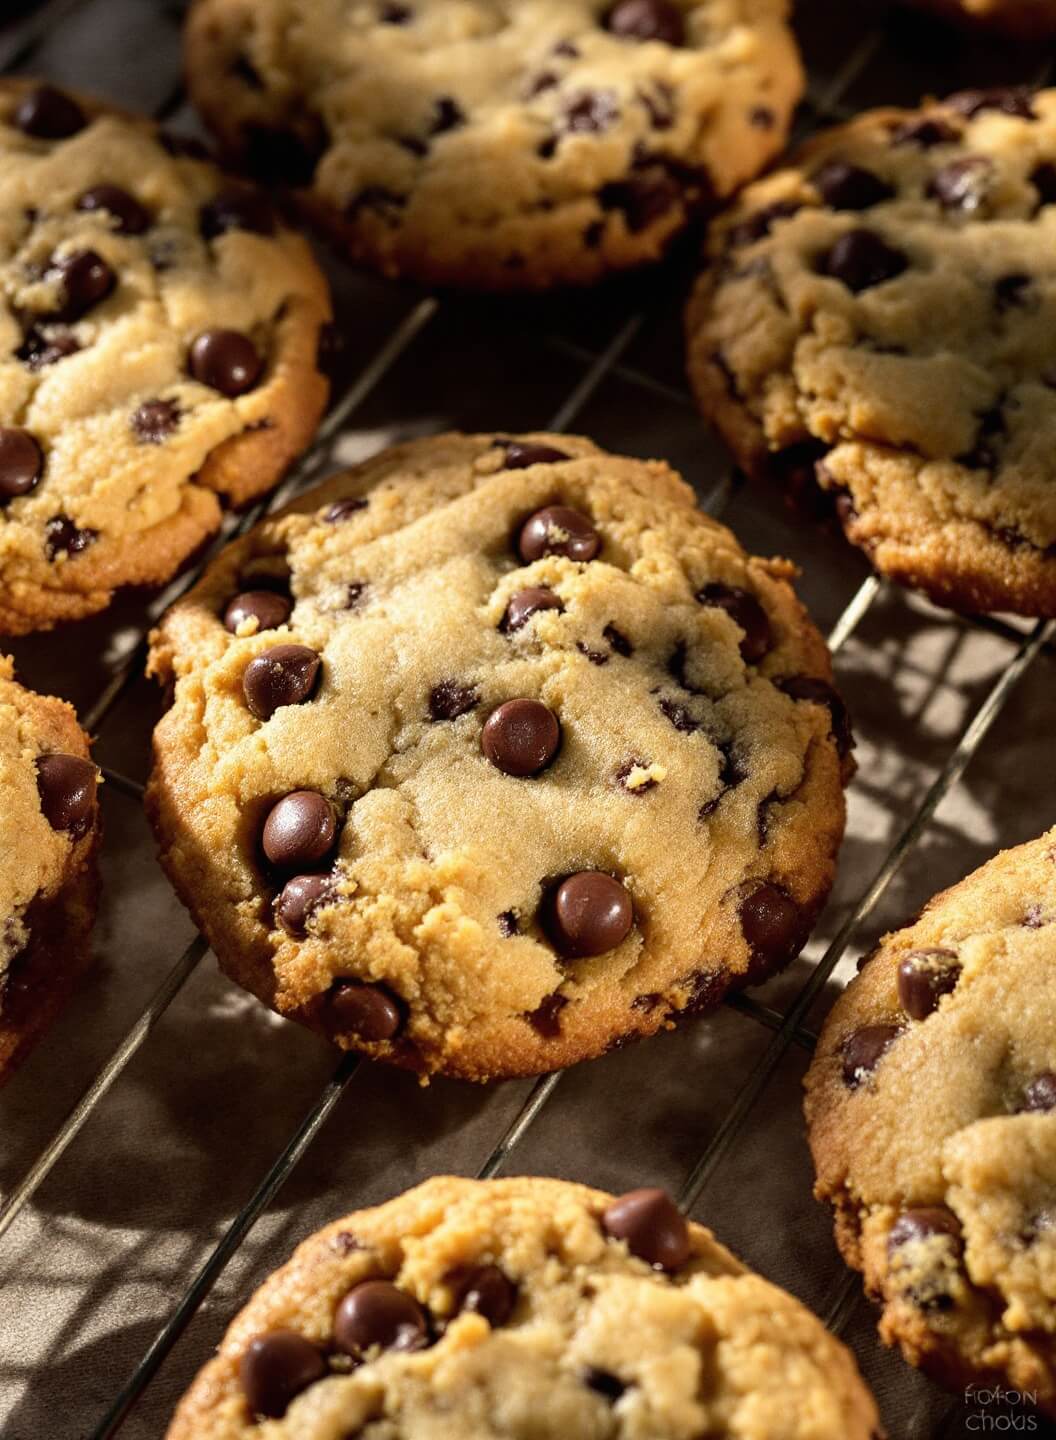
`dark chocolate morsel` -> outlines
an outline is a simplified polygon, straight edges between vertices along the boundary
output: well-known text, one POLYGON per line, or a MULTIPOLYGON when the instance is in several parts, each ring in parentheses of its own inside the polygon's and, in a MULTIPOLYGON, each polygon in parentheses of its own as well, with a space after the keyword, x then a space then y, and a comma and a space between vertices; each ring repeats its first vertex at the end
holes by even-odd
POLYGON ((143 402, 133 413, 130 421, 133 432, 141 442, 151 444, 160 444, 176 430, 182 414, 174 401, 159 399, 143 402))
POLYGON ((545 908, 544 923, 556 948, 562 955, 572 958, 596 956, 615 949, 628 935, 634 923, 633 905, 627 889, 610 875, 599 871, 584 871, 571 875, 559 885, 545 908))
POLYGON ((515 699, 506 702, 492 711, 482 730, 481 747, 486 760, 508 776, 527 777, 537 775, 552 762, 560 746, 561 729, 557 718, 547 706, 533 699, 515 699))
POLYGON ((564 608, 558 596, 549 587, 528 587, 514 594, 509 601, 501 627, 509 634, 518 630, 538 611, 551 609, 560 611, 564 608))
POLYGON ((844 1083, 850 1088, 856 1088, 872 1074, 888 1049, 901 1033, 900 1027, 893 1024, 875 1024, 858 1029, 847 1036, 842 1045, 842 1074, 844 1083))
POLYGON ((44 84, 33 89, 20 101, 13 115, 14 124, 25 134, 37 139, 54 140, 67 138, 83 129, 88 121, 80 106, 69 96, 52 86, 44 84))
POLYGON ((224 625, 230 632, 235 633, 244 621, 256 619, 258 632, 274 629, 286 623, 292 611, 292 602, 288 597, 271 590, 253 590, 240 593, 230 601, 224 613, 224 625))
POLYGON ((683 10, 671 0, 618 0, 604 15, 604 27, 617 37, 640 41, 658 40, 671 46, 682 46, 685 42, 685 28, 683 10))
POLYGON ((313 696, 318 682, 322 663, 319 654, 309 647, 295 644, 281 644, 262 652, 251 660, 243 673, 243 690, 248 708, 259 719, 268 720, 278 708, 304 703, 313 696))
POLYGON ((505 1324, 512 1314, 517 1298, 517 1288, 499 1267, 493 1264, 485 1264, 459 1270, 446 1277, 454 1303, 454 1313, 471 1312, 481 1314, 493 1329, 505 1324))
POLYGON ((871 230, 860 228, 845 233, 821 259, 820 272, 841 282, 855 294, 893 279, 902 274, 908 267, 909 261, 905 254, 891 246, 880 236, 871 230))
POLYGON ((1056 1073, 1045 1070, 1032 1079, 1024 1088, 1022 1103, 1017 1108, 1017 1113, 1044 1113, 1056 1110, 1056 1073))
POLYGON ((602 1229, 609 1238, 625 1241, 631 1253, 656 1268, 672 1272, 677 1270, 686 1262, 691 1252, 689 1229, 686 1221, 669 1195, 663 1189, 648 1187, 634 1190, 616 1199, 606 1208, 601 1218, 602 1229))
POLYGON ((84 191, 77 200, 76 207, 79 211, 92 213, 101 211, 107 213, 116 223, 115 227, 119 234, 140 235, 148 230, 152 222, 152 215, 136 198, 123 188, 110 184, 101 184, 84 191))
POLYGON ((327 1373, 327 1365, 319 1349, 304 1337, 291 1329, 279 1329, 252 1339, 239 1362, 239 1381, 251 1415, 272 1419, 282 1418, 294 1398, 327 1373))
POLYGON ((898 995, 903 1008, 910 1018, 919 1021, 926 1019, 937 1007, 942 996, 951 992, 956 986, 961 971, 955 952, 942 948, 914 950, 906 955, 899 964, 897 981, 898 995))
POLYGON ((275 918, 283 929, 294 939, 305 939, 309 922, 314 912, 332 893, 333 878, 329 874, 304 874, 290 878, 275 901, 275 918))
POLYGON ((316 791, 302 790, 287 795, 273 806, 264 824, 262 838, 263 852, 272 864, 283 869, 307 869, 320 863, 330 853, 336 837, 337 819, 334 808, 326 798, 316 791))
POLYGON ((525 468, 536 465, 560 463, 571 458, 567 453, 553 447, 533 442, 508 441, 505 445, 505 469, 514 469, 525 468))
POLYGON ((39 444, 28 431, 17 427, 2 426, 0 430, 0 505, 32 491, 39 482, 44 467, 44 459, 39 444))
POLYGON ((601 548, 601 537, 590 520, 580 512, 564 505, 552 505, 538 510, 527 519, 519 532, 517 547, 521 559, 527 564, 549 555, 558 555, 577 561, 586 562, 594 559, 601 548))
POLYGON ((375 1346, 383 1350, 412 1351, 428 1345, 429 1331, 427 1314, 413 1297, 386 1280, 376 1279, 362 1282, 347 1293, 338 1306, 334 1323, 334 1340, 339 1350, 358 1359, 375 1346))
POLYGON ((87 832, 95 806, 98 772, 95 765, 82 757, 61 753, 40 756, 36 762, 38 791, 42 812, 51 827, 56 831, 70 832, 75 838, 87 832))
POLYGON ((378 1042, 390 1040, 397 1034, 403 1023, 403 1012, 397 1000, 383 987, 349 979, 336 982, 327 996, 324 1019, 327 1029, 334 1034, 350 1033, 363 1041, 378 1042))
POLYGON ((741 657, 749 664, 758 663, 770 649, 772 642, 772 632, 767 614, 755 596, 742 588, 716 582, 705 585, 696 595, 696 599, 703 605, 722 608, 744 633, 740 645, 741 657))
POLYGON ((263 369, 263 362, 253 342, 245 335, 237 331, 221 329, 203 331, 192 343, 189 354, 189 370, 194 379, 230 398, 238 397, 252 389, 259 379, 263 369))

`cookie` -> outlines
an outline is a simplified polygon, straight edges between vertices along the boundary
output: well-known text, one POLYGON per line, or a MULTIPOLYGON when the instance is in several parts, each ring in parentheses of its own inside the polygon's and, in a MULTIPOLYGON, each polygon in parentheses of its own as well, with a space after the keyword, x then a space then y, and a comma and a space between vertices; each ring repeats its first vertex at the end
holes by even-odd
POLYGON ((266 180, 282 180, 302 190, 309 210, 355 261, 430 283, 502 290, 587 282, 659 258, 692 217, 754 175, 782 148, 804 80, 783 0, 597 0, 410 0, 402 4, 319 0, 306 8, 292 0, 197 0, 187 24, 187 73, 193 99, 229 157, 266 180))
POLYGON ((958 1391, 971 1384, 1010 1386, 1056 1415, 1056 835, 1056 831, 997 856, 965 880, 934 899, 915 923, 886 937, 831 1011, 807 1080, 806 1111, 820 1197, 834 1203, 839 1249, 883 1306, 880 1333, 910 1360, 958 1391))
POLYGON ((1005 90, 963 92, 921 111, 874 111, 809 143, 793 164, 745 191, 716 234, 710 266, 696 288, 687 316, 690 376, 702 409, 720 428, 742 466, 758 472, 771 460, 786 475, 814 465, 819 483, 834 496, 843 528, 882 574, 924 591, 939 603, 967 612, 1005 610, 1033 616, 1056 616, 1056 376, 1051 339, 1056 318, 1056 91, 1005 90))
POLYGON ((1002 32, 1017 38, 1042 38, 1056 33, 1056 0, 910 0, 910 2, 936 12, 949 19, 1002 32))
POLYGON ((528 1178, 484 1181, 437 1177, 378 1207, 349 1215, 307 1239, 244 1308, 178 1408, 167 1440, 237 1440, 243 1436, 329 1440, 354 1434, 365 1440, 495 1440, 532 1435, 537 1440, 586 1440, 622 1436, 645 1440, 693 1440, 707 1434, 741 1440, 869 1440, 878 1434, 876 1409, 850 1354, 798 1300, 749 1271, 702 1226, 686 1222, 663 1190, 639 1189, 619 1198, 566 1181, 528 1178))
POLYGON ((319 335, 330 314, 326 284, 304 240, 281 224, 267 202, 151 125, 45 86, 0 81, 0 280, 0 633, 18 634, 99 611, 119 585, 162 583, 219 525, 223 504, 241 504, 268 490, 311 437, 328 393, 317 359, 319 335))
POLYGON ((14 680, 12 661, 0 655, 0 792, 4 796, 0 825, 0 1081, 1 1085, 60 1009, 90 959, 89 939, 96 906, 97 881, 95 857, 100 835, 96 769, 89 759, 89 743, 68 703, 28 691, 14 680))
POLYGON ((229 974, 277 1010, 339 1041, 415 1069, 480 1079, 553 1070, 665 1025, 677 1011, 714 1006, 729 986, 764 980, 798 953, 829 888, 842 829, 851 737, 824 643, 793 594, 788 563, 750 558, 729 531, 696 510, 690 489, 665 465, 607 455, 585 439, 540 435, 435 437, 400 446, 319 488, 227 549, 153 637, 151 667, 162 681, 175 680, 175 702, 158 726, 148 801, 165 868, 229 974))

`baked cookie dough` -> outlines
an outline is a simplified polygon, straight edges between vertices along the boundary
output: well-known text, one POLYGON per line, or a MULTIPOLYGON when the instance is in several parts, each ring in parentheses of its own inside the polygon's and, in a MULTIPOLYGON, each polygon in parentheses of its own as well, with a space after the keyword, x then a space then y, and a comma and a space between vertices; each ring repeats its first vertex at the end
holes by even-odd
POLYGON ((995 30, 1020 38, 1042 38, 1056 33, 1056 0, 908 0, 913 4, 936 12, 950 19, 995 30))
POLYGON ((958 1391, 971 1384, 1010 1386, 1056 1415, 1056 829, 1032 843, 1004 852, 931 902, 917 922, 886 937, 833 1008, 807 1079, 806 1108, 819 1197, 834 1203, 839 1248, 883 1307, 880 1334, 910 1360, 958 1391))
POLYGON ((847 537, 864 549, 879 572, 923 590, 940 603, 967 612, 1006 610, 1033 616, 1056 616, 1056 371, 1052 339, 1056 322, 1056 91, 966 91, 918 111, 874 111, 809 143, 794 164, 746 190, 715 233, 710 266, 699 282, 687 315, 690 377, 699 401, 747 469, 815 464, 818 481, 834 496, 847 537))
POLYGON ((268 490, 311 437, 328 393, 316 359, 320 330, 330 315, 326 284, 304 240, 280 224, 264 197, 233 181, 149 124, 43 85, 5 79, 0 88, 0 633, 19 634, 102 609, 118 585, 162 582, 218 526, 224 503, 240 504, 268 490))
POLYGON ((704 1435, 737 1440, 872 1440, 878 1433, 876 1408, 849 1353, 799 1301, 747 1270, 702 1226, 686 1222, 664 1191, 643 1188, 618 1198, 565 1181, 527 1178, 485 1181, 437 1177, 379 1207, 349 1215, 308 1239, 244 1308, 178 1408, 167 1440, 345 1440, 525 1440, 695 1440, 704 1435))
POLYGON ((783 0, 411 0, 404 3, 334 0, 196 0, 187 23, 187 72, 192 97, 229 157, 268 181, 283 180, 302 189, 308 208, 353 258, 393 275, 469 288, 513 289, 588 282, 659 257, 692 216, 755 175, 783 146, 804 79, 783 0))
POLYGON ((0 1085, 59 1011, 90 958, 89 938, 96 907, 97 881, 95 857, 100 835, 96 767, 90 762, 88 742, 68 703, 28 691, 14 680, 11 660, 0 655, 0 793, 4 798, 0 829, 0 1085))
POLYGON ((729 531, 696 510, 691 490, 664 464, 609 456, 584 439, 540 434, 435 437, 400 446, 325 484, 224 551, 153 637, 151 668, 176 694, 157 729, 148 803, 166 870, 230 975, 275 1009, 340 1042, 415 1069, 480 1079, 553 1070, 665 1025, 679 1010, 712 1007, 729 987, 765 979, 798 953, 829 890, 842 826, 851 737, 823 641, 793 594, 788 563, 750 558, 729 531))

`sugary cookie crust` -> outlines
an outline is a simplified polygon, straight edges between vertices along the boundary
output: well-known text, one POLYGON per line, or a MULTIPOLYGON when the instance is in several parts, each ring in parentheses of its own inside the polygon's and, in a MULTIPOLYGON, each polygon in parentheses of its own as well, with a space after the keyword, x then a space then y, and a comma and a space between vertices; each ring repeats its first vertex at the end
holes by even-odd
POLYGON ((319 332, 331 315, 326 285, 303 238, 282 227, 270 235, 232 228, 205 238, 201 210, 220 194, 246 191, 210 164, 163 148, 155 126, 77 95, 87 126, 63 139, 35 138, 15 126, 16 112, 37 87, 27 81, 0 81, 1 198, 0 267, 5 298, 0 307, 0 415, 0 425, 26 429, 43 452, 43 473, 31 492, 0 501, 0 633, 18 634, 101 610, 119 585, 161 583, 219 525, 223 504, 240 505, 269 489, 309 440, 326 401, 327 385, 318 367, 319 332), (261 380, 232 399, 190 376, 188 352, 197 336, 214 328, 248 333, 265 365, 261 380), (84 251, 100 256, 116 277, 111 293, 68 322, 55 318, 63 296, 51 262, 84 251), (85 191, 118 185, 149 212, 146 230, 124 234, 110 210, 75 208, 85 191), (133 427, 138 407, 161 400, 176 407, 176 421, 159 439, 144 439, 133 427), (55 337, 78 349, 48 364, 28 357, 55 337), (79 537, 63 549, 54 529, 64 519, 79 537))
POLYGON ((816 138, 799 153, 796 162, 746 190, 715 232, 710 267, 700 279, 687 313, 689 374, 701 406, 748 469, 814 466, 821 486, 834 493, 847 536, 865 550, 876 569, 964 612, 1007 610, 1038 616, 1056 615, 1056 388, 1051 342, 1056 306, 1056 90, 1029 95, 1019 91, 969 92, 918 111, 878 110, 816 138))
POLYGON ((90 959, 89 936, 95 912, 98 883, 95 862, 101 831, 97 806, 83 834, 55 830, 42 812, 36 765, 38 758, 59 753, 88 759, 88 742, 68 703, 26 690, 13 679, 12 661, 0 655, 0 792, 4 796, 3 827, 0 836, 0 1081, 1 1085, 60 1009, 90 959))
POLYGON ((829 889, 843 824, 850 737, 824 643, 793 595, 787 563, 749 558, 729 531, 696 510, 691 491, 666 465, 609 456, 579 437, 449 436, 405 444, 330 482, 226 550, 153 638, 151 667, 164 682, 175 678, 175 702, 158 726, 148 803, 166 869, 230 975, 284 1015, 404 1066, 479 1079, 549 1070, 598 1053, 624 1038, 653 1033, 681 1009, 713 1007, 728 987, 764 979, 798 952, 829 889), (331 888, 298 940, 273 918, 288 871, 272 874, 259 849, 264 822, 280 797, 306 788, 331 802, 340 830, 334 849, 309 871, 338 866, 331 888), (617 878, 616 899, 635 923, 581 959, 560 958, 544 918, 561 877, 596 870, 617 878), (481 752, 483 724, 500 704, 521 696, 545 704, 560 723, 560 747, 534 779, 504 773, 481 752), (292 642, 322 658, 315 689, 260 721, 247 706, 245 672, 256 656, 292 642), (597 527, 601 552, 589 562, 554 554, 523 563, 515 537, 536 510, 570 505, 597 527), (343 1030, 329 1010, 336 982, 352 979, 377 987, 403 1012, 399 1033, 370 1043, 343 1030), (233 596, 268 581, 291 587, 296 606, 288 624, 258 634, 249 622, 234 636, 221 619, 233 596), (554 606, 511 628, 512 599, 546 586, 554 606), (716 598, 694 598, 708 585, 748 605, 755 648, 716 598), (508 456, 542 448, 543 462, 511 468, 508 456))
POLYGON ((515 289, 594 281, 609 273, 659 258, 694 213, 757 174, 782 147, 804 80, 784 0, 644 0, 631 8, 675 16, 686 43, 624 38, 605 29, 611 7, 598 0, 412 0, 406 5, 319 0, 306 10, 291 0, 198 0, 189 16, 186 47, 188 84, 193 98, 227 154, 246 166, 302 187, 309 209, 354 258, 391 274, 471 288, 515 289))
POLYGON ((957 886, 935 897, 917 922, 886 937, 830 1013, 807 1081, 806 1111, 820 1197, 834 1203, 838 1244, 847 1262, 864 1273, 867 1289, 882 1302, 881 1335, 950 1387, 998 1383, 1036 1394, 1040 1408, 1056 1415, 1056 957, 1056 834, 1055 830, 1035 841, 1000 854, 957 886))
POLYGON ((876 1410, 850 1355, 797 1300, 749 1272, 700 1225, 689 1225, 687 1261, 673 1274, 655 1270, 605 1233, 602 1218, 613 1197, 570 1182, 524 1178, 484 1182, 438 1177, 379 1207, 348 1216, 309 1238, 244 1308, 176 1411, 167 1440, 343 1440, 353 1434, 363 1440, 499 1440, 530 1435, 542 1440, 695 1440, 869 1440, 878 1433, 876 1410), (385 1276, 430 1313, 436 1342, 414 1352, 376 1352, 357 1368, 334 1350, 335 1310, 353 1285, 385 1276), (280 1329, 291 1329, 329 1353, 328 1373, 296 1397, 283 1416, 253 1423, 239 1379, 240 1363, 252 1341, 280 1329), (493 1326, 481 1313, 454 1313, 452 1278, 481 1263, 498 1269, 517 1288, 514 1312, 493 1326))

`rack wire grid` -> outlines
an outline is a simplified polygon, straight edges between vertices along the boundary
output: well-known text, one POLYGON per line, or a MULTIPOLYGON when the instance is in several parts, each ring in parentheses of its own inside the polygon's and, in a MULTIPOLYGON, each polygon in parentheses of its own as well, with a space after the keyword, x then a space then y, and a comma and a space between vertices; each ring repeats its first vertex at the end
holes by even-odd
MULTIPOLYGON (((11 646, 25 681, 76 702, 104 770, 106 897, 96 936, 100 962, 64 1015, 0 1098, 0 1255, 5 1321, 0 1339, 0 1412, 7 1440, 161 1435, 175 1402, 239 1305, 300 1239, 331 1218, 386 1197, 430 1174, 553 1173, 617 1190, 659 1182, 757 1269, 798 1295, 850 1344, 878 1397, 890 1436, 951 1438, 980 1430, 965 1399, 945 1395, 880 1345, 860 1285, 835 1254, 827 1213, 812 1200, 799 1088, 823 1014, 873 939, 1000 847, 1030 838, 1052 822, 1053 624, 955 617, 881 582, 833 529, 789 512, 777 492, 731 473, 727 454, 696 417, 683 381, 680 308, 688 275, 678 266, 576 296, 527 301, 433 297, 363 277, 327 257, 343 340, 331 411, 312 449, 267 507, 396 439, 443 429, 579 428, 612 450, 669 458, 755 553, 786 553, 801 566, 800 594, 831 637, 841 688, 856 718, 859 762, 837 888, 806 954, 782 976, 665 1036, 544 1079, 479 1088, 442 1081, 420 1089, 412 1077, 348 1056, 339 1061, 314 1037, 269 1015, 222 978, 158 870, 140 804, 159 701, 141 674, 146 632, 165 606, 194 580, 201 563, 158 596, 124 595, 104 616, 11 646)), ((1050 56, 967 36, 877 4, 804 0, 795 17, 810 76, 799 135, 875 103, 907 103, 969 85, 1044 81, 1050 56)), ((0 26, 0 68, 94 91, 193 131, 180 82, 180 4, 130 0, 8 1, 0 26)), ((227 519, 218 546, 262 511, 227 519)))

